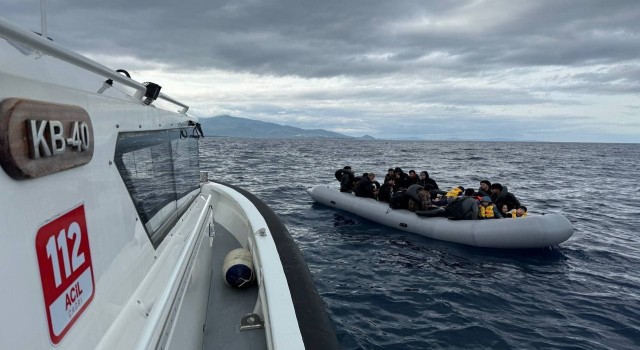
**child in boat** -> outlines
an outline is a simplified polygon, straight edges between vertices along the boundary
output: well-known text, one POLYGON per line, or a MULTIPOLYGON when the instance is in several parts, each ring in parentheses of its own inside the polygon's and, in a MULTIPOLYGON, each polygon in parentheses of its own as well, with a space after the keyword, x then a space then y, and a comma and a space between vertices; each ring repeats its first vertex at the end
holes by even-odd
POLYGON ((519 206, 519 207, 511 212, 512 218, 525 218, 527 215, 527 207, 525 206, 519 206))
POLYGON ((479 219, 483 219, 502 218, 502 215, 498 211, 496 206, 492 202, 490 196, 485 196, 481 198, 480 203, 478 217, 479 219))
POLYGON ((511 213, 510 213, 507 205, 505 204, 503 204, 500 209, 500 213, 503 218, 506 218, 511 217, 511 213))

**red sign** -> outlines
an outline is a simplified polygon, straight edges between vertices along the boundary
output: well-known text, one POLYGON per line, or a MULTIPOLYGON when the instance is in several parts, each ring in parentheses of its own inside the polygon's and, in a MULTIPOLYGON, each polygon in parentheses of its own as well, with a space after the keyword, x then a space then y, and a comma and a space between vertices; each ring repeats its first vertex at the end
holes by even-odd
POLYGON ((58 344, 91 302, 94 295, 94 281, 84 206, 79 206, 41 227, 36 236, 35 244, 48 323, 51 340, 54 344, 58 344))

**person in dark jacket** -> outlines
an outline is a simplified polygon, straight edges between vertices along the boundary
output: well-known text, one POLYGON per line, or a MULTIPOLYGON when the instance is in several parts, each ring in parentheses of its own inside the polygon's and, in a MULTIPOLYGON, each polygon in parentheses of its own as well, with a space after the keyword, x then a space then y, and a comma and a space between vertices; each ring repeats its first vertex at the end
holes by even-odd
POLYGON ((392 179, 396 180, 395 173, 393 168, 389 168, 387 174, 385 175, 384 182, 386 183, 388 180, 394 178, 392 179))
POLYGON ((409 186, 407 190, 408 195, 415 204, 415 209, 419 211, 424 211, 428 209, 431 205, 429 192, 421 186, 416 184, 414 184, 409 186))
POLYGON ((373 181, 375 177, 375 173, 368 173, 363 175, 357 184, 355 188, 355 195, 359 197, 376 198, 379 190, 374 190, 374 186, 373 181))
POLYGON ((434 188, 432 184, 426 179, 425 174, 427 172, 422 171, 419 175, 419 179, 416 184, 420 185, 421 186, 426 189, 430 190, 434 188))
POLYGON ((518 199, 512 193, 508 192, 507 187, 502 185, 498 183, 495 183, 490 186, 491 194, 491 199, 494 204, 499 208, 501 208, 503 204, 507 205, 509 211, 516 208, 520 207, 520 203, 518 199))
POLYGON ((438 194, 444 195, 446 192, 439 189, 437 182, 434 179, 430 178, 428 171, 421 171, 419 177, 417 184, 422 186, 430 192, 431 198, 432 200, 436 198, 438 194))
POLYGON ((479 204, 477 200, 473 196, 474 192, 473 189, 467 189, 464 194, 463 198, 461 199, 463 202, 462 207, 464 212, 466 213, 464 219, 467 220, 477 220, 479 212, 479 204))
POLYGON ((483 197, 488 196, 486 197, 491 197, 491 192, 490 188, 491 186, 491 182, 487 180, 483 180, 481 181, 480 182, 480 186, 478 190, 475 195, 479 197, 483 197))
POLYGON ((403 188, 405 189, 409 187, 408 179, 408 175, 405 173, 403 171, 399 166, 394 169, 394 173, 396 177, 396 186, 399 188, 403 188))
POLYGON ((473 189, 467 189, 462 196, 458 196, 449 203, 445 209, 445 214, 449 219, 462 220, 477 220, 479 212, 479 205, 477 200, 473 196, 475 192, 473 189))
POLYGON ((407 183, 409 186, 417 183, 419 179, 417 174, 416 173, 413 169, 409 171, 407 179, 408 182, 407 183))
POLYGON ((430 184, 433 189, 439 189, 437 182, 434 179, 430 178, 429 173, 426 171, 421 171, 419 177, 419 184, 424 184, 423 187, 426 187, 426 184, 430 184))
MULTIPOLYGON (((353 189, 353 183, 355 178, 350 166, 345 166, 342 170, 341 174, 340 175, 340 192, 346 192, 351 193, 353 189)), ((336 177, 338 177, 338 172, 336 172, 336 177)))
POLYGON ((389 202, 391 195, 396 189, 395 183, 395 179, 394 178, 390 178, 381 186, 378 195, 378 200, 381 202, 389 202))

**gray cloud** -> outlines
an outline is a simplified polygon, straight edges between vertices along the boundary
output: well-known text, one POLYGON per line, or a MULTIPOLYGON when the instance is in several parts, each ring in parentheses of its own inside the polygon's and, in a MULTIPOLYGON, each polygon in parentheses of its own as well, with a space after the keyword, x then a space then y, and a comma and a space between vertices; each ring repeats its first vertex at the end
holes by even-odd
MULTIPOLYGON (((632 98, 640 92, 640 4, 637 0, 600 1, 596 0, 481 1, 363 0, 342 1, 258 0, 216 1, 137 1, 59 0, 49 2, 49 35, 64 46, 89 54, 98 53, 115 56, 131 56, 149 64, 158 62, 167 65, 166 70, 200 72, 213 68, 224 71, 255 74, 257 80, 262 77, 298 77, 302 79, 344 78, 354 82, 353 86, 306 89, 288 92, 288 97, 273 91, 284 104, 274 100, 256 101, 216 101, 220 109, 268 120, 284 115, 292 125, 305 127, 342 128, 347 115, 363 120, 357 128, 380 136, 389 130, 389 117, 404 121, 394 125, 394 135, 410 135, 422 126, 430 134, 447 134, 464 129, 471 134, 494 122, 512 129, 513 138, 566 139, 560 130, 591 135, 586 128, 605 129, 584 110, 590 106, 614 113, 604 98, 616 99, 628 107, 620 114, 637 116, 638 106, 632 98), (529 117, 526 127, 519 121, 529 117)), ((0 7, 9 19, 39 31, 39 4, 7 0, 0 7)), ((202 109, 212 103, 201 102, 202 109)))
POLYGON ((117 54, 133 54, 185 67, 215 67, 261 74, 294 75, 306 77, 349 76, 417 72, 437 68, 454 75, 498 68, 549 65, 574 65, 615 62, 635 59, 640 56, 639 33, 640 4, 635 1, 539 1, 527 4, 513 4, 509 1, 484 2, 472 7, 473 1, 448 2, 436 5, 420 1, 328 1, 318 2, 289 0, 273 1, 196 1, 159 3, 155 2, 92 1, 63 1, 50 4, 50 25, 52 33, 59 34, 60 38, 83 50, 107 49, 117 54), (79 17, 93 25, 79 32, 79 17))

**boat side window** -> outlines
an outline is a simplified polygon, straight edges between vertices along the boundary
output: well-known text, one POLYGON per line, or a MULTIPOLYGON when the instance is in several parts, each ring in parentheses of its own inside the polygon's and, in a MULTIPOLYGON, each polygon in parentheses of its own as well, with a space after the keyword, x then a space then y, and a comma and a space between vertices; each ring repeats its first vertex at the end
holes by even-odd
POLYGON ((199 188, 199 151, 197 138, 182 138, 176 140, 172 140, 173 162, 175 174, 175 183, 176 193, 178 200, 177 205, 178 213, 178 217, 182 215, 197 194, 193 192, 199 188))
POLYGON ((180 130, 166 130, 164 131, 120 133, 116 144, 115 163, 134 204, 135 208, 154 247, 158 247, 164 238, 175 224, 180 216, 195 198, 199 184, 198 139, 180 137, 180 130))

